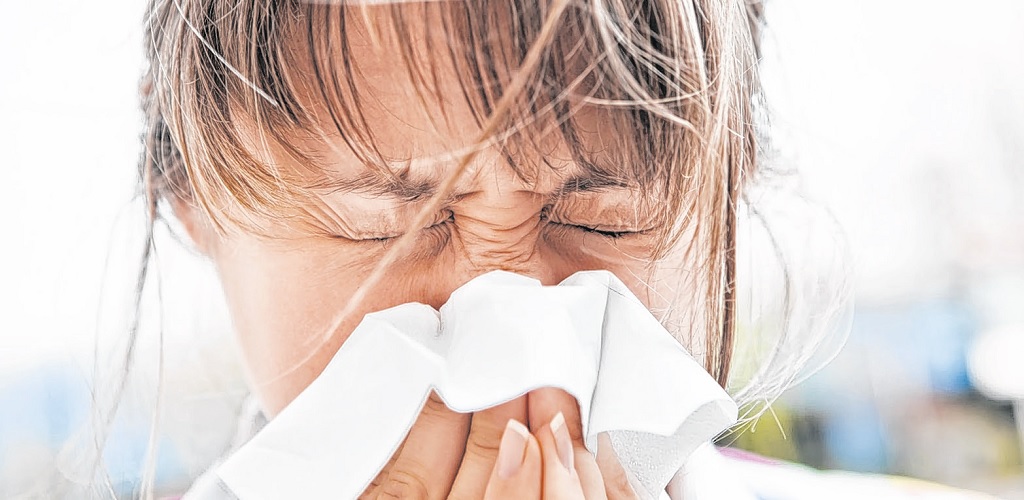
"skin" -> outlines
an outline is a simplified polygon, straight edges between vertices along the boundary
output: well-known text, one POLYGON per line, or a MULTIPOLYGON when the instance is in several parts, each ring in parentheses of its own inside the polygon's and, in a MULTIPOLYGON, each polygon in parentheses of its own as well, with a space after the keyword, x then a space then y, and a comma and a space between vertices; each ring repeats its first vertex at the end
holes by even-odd
MULTIPOLYGON (((198 210, 179 203, 177 213, 197 247, 216 264, 235 326, 251 385, 268 416, 278 413, 320 373, 365 314, 409 302, 421 302, 440 308, 453 290, 475 277, 495 269, 513 271, 553 285, 579 270, 611 270, 652 310, 667 308, 660 285, 679 281, 672 265, 651 266, 648 250, 654 242, 637 207, 638 193, 627 186, 567 194, 562 188, 569 180, 585 175, 557 141, 546 146, 547 162, 528 183, 517 176, 495 148, 479 154, 431 228, 420 229, 414 249, 393 265, 348 318, 325 337, 324 331, 390 246, 379 238, 402 234, 423 202, 364 192, 325 192, 292 209, 305 226, 270 220, 271 238, 238 231, 218 232, 198 210), (611 237, 593 229, 635 232, 611 237), (302 230, 311 222, 326 235, 302 230)), ((540 389, 503 405, 471 415, 456 414, 432 397, 403 445, 363 496, 369 498, 631 498, 635 496, 614 456, 592 456, 583 446, 577 403, 571 396, 557 389, 540 389), (499 455, 523 458, 513 474, 499 474, 499 455), (573 465, 566 469, 559 459, 559 442, 570 445, 573 465), (526 438, 509 425, 510 419, 525 424, 526 438), (561 414, 566 424, 552 432, 551 421, 561 414)), ((375 135, 387 154, 413 160, 407 176, 427 182, 449 172, 453 163, 421 161, 467 146, 478 131, 456 87, 442 88, 450 120, 439 120, 438 103, 420 103, 397 53, 385 40, 380 47, 354 42, 352 62, 361 69, 361 89, 372 95, 364 109, 375 135)), ((368 172, 338 137, 311 138, 297 132, 294 142, 317 152, 329 166, 324 175, 351 181, 368 172)), ((241 121, 240 135, 248 141, 252 155, 292 176, 309 175, 276 144, 259 138, 258 127, 241 121)), ((599 146, 610 131, 601 129, 600 111, 583 109, 580 121, 588 142, 599 146)), ((294 80, 307 81, 309 63, 296 56, 294 80)))

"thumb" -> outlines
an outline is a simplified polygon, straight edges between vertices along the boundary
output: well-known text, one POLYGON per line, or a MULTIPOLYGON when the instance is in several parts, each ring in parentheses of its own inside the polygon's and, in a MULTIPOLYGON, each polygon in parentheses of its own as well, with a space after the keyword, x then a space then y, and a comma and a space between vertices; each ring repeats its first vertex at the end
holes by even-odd
POLYGON ((523 424, 511 418, 505 428, 499 447, 497 459, 486 488, 484 496, 484 500, 539 500, 541 496, 542 464, 540 446, 537 440, 523 424))

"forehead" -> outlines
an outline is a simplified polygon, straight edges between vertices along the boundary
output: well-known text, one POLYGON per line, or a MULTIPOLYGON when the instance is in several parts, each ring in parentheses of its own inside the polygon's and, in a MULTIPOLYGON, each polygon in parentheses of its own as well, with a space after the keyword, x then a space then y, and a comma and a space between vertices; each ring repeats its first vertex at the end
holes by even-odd
POLYGON ((369 186, 380 183, 441 177, 468 151, 482 149, 470 166, 470 173, 502 162, 512 168, 520 182, 545 190, 556 190, 572 179, 587 178, 590 185, 625 183, 632 177, 624 172, 627 162, 614 153, 620 149, 609 113, 592 106, 569 102, 572 109, 573 141, 567 141, 558 115, 554 112, 525 115, 508 123, 503 133, 482 138, 480 100, 473 95, 498 94, 516 68, 511 60, 494 65, 488 76, 478 78, 455 53, 464 49, 447 29, 434 29, 442 24, 436 9, 402 6, 410 11, 396 20, 391 6, 369 6, 348 11, 343 24, 331 23, 315 33, 305 23, 297 23, 288 33, 288 65, 284 68, 285 80, 310 118, 308 126, 288 128, 274 140, 267 140, 255 122, 241 123, 243 140, 256 158, 298 172, 314 185, 355 188, 362 182, 369 186), (294 148, 316 163, 315 169, 288 152, 294 148), (310 36, 324 37, 334 43, 310 42, 310 36))

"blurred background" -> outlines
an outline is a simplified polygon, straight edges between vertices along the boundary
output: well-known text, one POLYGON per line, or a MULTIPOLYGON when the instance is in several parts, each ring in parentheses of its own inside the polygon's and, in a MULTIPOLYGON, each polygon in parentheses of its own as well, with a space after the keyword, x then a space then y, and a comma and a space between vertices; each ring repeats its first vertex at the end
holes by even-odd
MULTIPOLYGON (((848 345, 831 365, 784 395, 752 429, 736 438, 736 446, 817 467, 911 476, 1014 498, 1024 498, 1024 283, 1024 127, 1024 6, 1019 0, 861 0, 857 1, 773 0, 769 2, 764 75, 777 145, 800 172, 804 191, 828 205, 849 239, 857 306, 848 345)), ((59 451, 90 418, 93 402, 117 388, 90 391, 93 374, 116 369, 140 248, 141 209, 133 201, 140 118, 135 98, 141 67, 141 1, 53 1, 9 3, 0 19, 0 156, 5 175, 0 221, 5 234, 0 271, 0 498, 8 498, 71 470, 57 465, 59 451), (112 356, 94 356, 96 344, 114 346, 112 356)), ((130 492, 140 479, 158 383, 171 408, 160 413, 160 452, 155 458, 158 488, 166 493, 183 487, 226 448, 246 391, 210 268, 183 249, 170 245, 159 256, 157 284, 146 296, 162 295, 155 324, 140 333, 138 376, 125 389, 124 409, 114 423, 105 460, 117 492, 130 492)))

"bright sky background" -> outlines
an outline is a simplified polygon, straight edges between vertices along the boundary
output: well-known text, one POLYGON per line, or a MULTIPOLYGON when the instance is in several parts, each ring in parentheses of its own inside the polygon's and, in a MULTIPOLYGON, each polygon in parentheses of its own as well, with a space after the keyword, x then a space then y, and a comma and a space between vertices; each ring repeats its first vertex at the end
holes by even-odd
POLYGON ((0 373, 49 352, 88 347, 94 327, 101 273, 113 218, 132 196, 140 119, 135 97, 142 66, 141 21, 144 2, 137 0, 106 0, 102 2, 51 0, 6 3, 0 22, 0 161, 6 179, 0 203, 0 225, 5 235, 0 261, 0 373))
MULTIPOLYGON (((860 298, 868 304, 948 293, 952 266, 991 271, 988 259, 1024 252, 1018 233, 1014 175, 1007 158, 1022 162, 1024 102, 1024 3, 1017 0, 981 0, 967 3, 948 0, 771 0, 766 80, 780 133, 778 142, 805 173, 809 191, 829 203, 847 229, 853 249, 860 298)), ((140 123, 135 96, 141 65, 141 0, 50 0, 37 2, 8 2, 0 19, 0 159, 5 180, 0 201, 0 226, 5 234, 0 259, 0 375, 46 356, 89 348, 112 221, 132 196, 140 123)), ((131 271, 135 262, 114 262, 131 271)))

